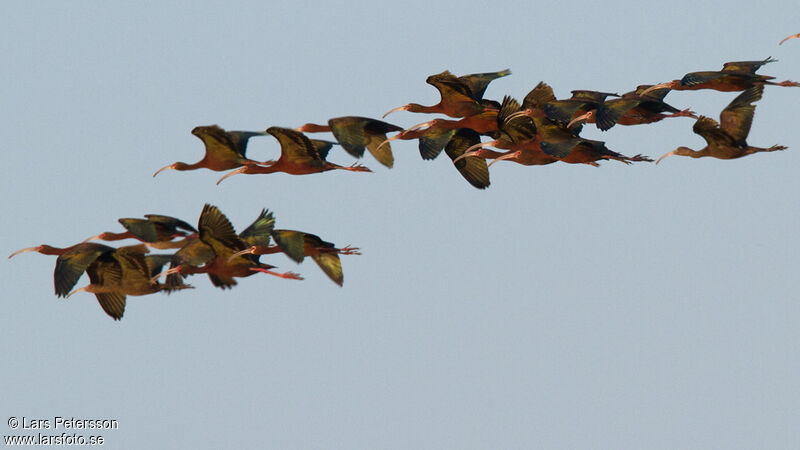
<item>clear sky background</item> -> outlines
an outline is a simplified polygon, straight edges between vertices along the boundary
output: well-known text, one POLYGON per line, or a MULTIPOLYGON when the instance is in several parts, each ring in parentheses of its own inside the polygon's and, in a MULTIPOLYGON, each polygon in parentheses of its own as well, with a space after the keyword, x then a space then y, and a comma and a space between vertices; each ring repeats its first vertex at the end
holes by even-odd
MULTIPOLYGON (((731 161, 670 157, 660 164, 604 162, 600 168, 563 164, 532 168, 502 162, 491 167, 491 187, 482 192, 465 183, 446 156, 423 162, 413 141, 394 144, 395 168, 389 171, 367 155, 361 162, 375 173, 237 176, 215 187, 216 171, 152 173, 174 161, 196 162, 204 146, 189 130, 214 123, 227 129, 262 130, 272 125, 291 127, 345 115, 377 116, 408 102, 436 104, 439 94, 423 80, 448 68, 457 75, 510 68, 514 74, 491 83, 486 98, 522 97, 542 79, 563 99, 575 88, 624 93, 639 84, 669 81, 691 71, 718 70, 725 61, 778 58, 759 72, 800 82, 800 40, 777 42, 800 29, 796 2, 780 1, 759 5, 618 2, 354 2, 346 3, 155 2, 139 4, 5 2, 0 23, 0 128, 4 165, 0 245, 4 253, 43 243, 64 247, 103 231, 122 231, 116 219, 158 212, 196 223, 204 203, 216 204, 240 231, 265 207, 275 211, 278 227, 309 231, 337 244, 360 246, 363 256, 343 256, 344 288, 334 285, 310 260, 299 266, 279 254, 262 260, 305 275, 302 282, 252 275, 230 291, 215 290, 204 275, 191 278, 196 290, 130 298, 121 323, 104 315, 93 295, 82 293, 65 300, 53 296, 54 257, 28 253, 2 263, 3 313, 0 317, 0 415, 32 418, 115 418, 121 429, 104 432, 107 448, 443 449, 530 448, 798 448, 800 444, 800 297, 796 286, 800 249, 798 88, 768 87, 758 105, 748 142, 756 146, 787 145, 790 150, 731 161)), ((585 129, 583 136, 604 140, 616 152, 657 157, 679 146, 704 147, 687 117, 645 126, 585 129)), ((670 92, 667 103, 716 118, 737 93, 670 92)), ((268 136, 252 140, 248 155, 260 161, 278 156, 278 142, 268 136)), ((387 119, 403 127, 427 120, 429 116, 398 111, 387 119)), ((348 166, 354 160, 338 147, 329 159, 348 166)))

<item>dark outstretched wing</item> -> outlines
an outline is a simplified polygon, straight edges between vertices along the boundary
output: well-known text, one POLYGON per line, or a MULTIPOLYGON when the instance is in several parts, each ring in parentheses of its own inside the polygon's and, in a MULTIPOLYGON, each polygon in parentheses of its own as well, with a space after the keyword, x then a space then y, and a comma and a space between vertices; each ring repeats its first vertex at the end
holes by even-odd
POLYGON ((365 125, 369 119, 355 116, 348 116, 330 119, 328 123, 332 133, 340 145, 351 155, 356 158, 362 158, 365 151, 365 125))
MULTIPOLYGON (((81 276, 93 262, 102 256, 111 254, 115 249, 112 247, 101 244, 87 242, 78 245, 61 255, 57 258, 54 273, 54 284, 56 296, 65 297, 71 290, 81 276)), ((108 261, 112 258, 107 257, 108 261)))
POLYGON ((435 87, 439 92, 442 99, 451 102, 474 102, 480 99, 475 99, 469 86, 447 71, 440 74, 429 76, 425 81, 435 87))
POLYGON ((121 218, 117 220, 124 228, 144 242, 154 243, 158 241, 158 234, 155 224, 149 220, 136 218, 121 218))
MULTIPOLYGON (((473 186, 479 189, 486 189, 490 184, 490 180, 488 166, 484 158, 473 156, 467 156, 454 163, 455 166, 461 175, 473 186)), ((466 128, 462 128, 457 130, 445 147, 446 154, 453 160, 460 156, 470 147, 480 142, 480 135, 473 130, 466 128)))
POLYGON ((319 254, 313 255, 311 257, 326 275, 339 286, 343 286, 343 274, 341 266, 341 262, 338 254, 334 252, 324 252, 319 254))
POLYGON ((754 115, 755 105, 751 104, 761 99, 764 88, 764 84, 758 84, 744 91, 735 98, 720 114, 720 128, 731 136, 731 137, 739 146, 746 146, 746 139, 749 133, 754 115))
POLYGON ((195 127, 191 132, 204 142, 206 150, 206 153, 214 159, 223 160, 235 161, 245 156, 243 152, 240 152, 226 131, 217 125, 212 125, 208 126, 201 126, 195 127))
POLYGON ((595 121, 598 128, 604 131, 608 130, 616 124, 619 119, 623 117, 626 113, 640 104, 642 100, 635 98, 622 98, 618 99, 613 99, 600 104, 595 114, 596 114, 595 121))
POLYGON ((174 254, 175 258, 175 265, 182 264, 199 267, 211 261, 215 258, 216 254, 210 245, 198 239, 190 241, 186 244, 174 254))
POLYGON ((757 61, 743 61, 727 62, 723 64, 722 72, 753 74, 762 66, 768 63, 775 62, 778 60, 768 56, 765 60, 757 61))
POLYGON ((693 131, 705 139, 708 145, 735 145, 730 135, 720 129, 719 125, 715 120, 705 116, 700 116, 693 126, 693 131))
POLYGON ((273 230, 272 237, 282 252, 298 263, 303 262, 305 255, 305 233, 293 230, 273 230))
POLYGON ((292 161, 303 164, 303 163, 310 164, 314 161, 321 161, 322 158, 308 137, 302 133, 292 129, 276 127, 271 127, 265 130, 279 141, 281 147, 282 157, 285 157, 292 161))
POLYGON ((169 216, 153 214, 147 214, 143 216, 148 219, 148 221, 161 225, 165 227, 173 230, 177 229, 181 229, 186 231, 197 232, 197 231, 193 226, 182 220, 169 216))
POLYGON ((268 246, 270 242, 270 235, 274 228, 275 223, 275 219, 272 212, 270 212, 266 209, 263 209, 255 221, 239 234, 239 238, 248 246, 268 246))
POLYGON ((444 129, 437 127, 431 127, 424 135, 420 137, 418 146, 421 157, 425 160, 430 160, 434 159, 439 155, 456 131, 455 129, 444 129))
POLYGON ((721 72, 706 71, 702 72, 696 72, 688 73, 680 80, 680 84, 684 86, 693 86, 701 84, 712 81, 725 76, 726 74, 721 72))
POLYGON ((535 109, 542 108, 547 103, 556 100, 552 87, 543 82, 539 82, 526 96, 523 100, 522 108, 527 109, 535 109))
POLYGON ((472 97, 476 100, 481 100, 490 82, 498 78, 507 76, 511 74, 510 68, 498 72, 482 73, 464 75, 456 78, 469 88, 472 97))
POLYGON ((220 253, 219 244, 235 251, 242 250, 244 246, 227 217, 214 205, 206 204, 202 210, 198 225, 200 240, 211 246, 215 253, 220 253))
POLYGON ((529 116, 519 116, 509 121, 507 119, 510 115, 520 111, 521 107, 517 101, 509 96, 505 96, 497 115, 498 129, 504 134, 513 142, 523 142, 531 139, 536 135, 536 130, 532 120, 529 116))

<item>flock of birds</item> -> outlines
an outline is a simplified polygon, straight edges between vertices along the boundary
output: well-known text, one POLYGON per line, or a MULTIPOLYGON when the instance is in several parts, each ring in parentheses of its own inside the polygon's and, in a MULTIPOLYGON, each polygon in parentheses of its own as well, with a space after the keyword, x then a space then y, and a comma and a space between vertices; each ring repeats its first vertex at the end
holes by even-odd
MULTIPOLYGON (((336 144, 357 159, 367 152, 389 169, 394 163, 390 141, 417 139, 422 159, 434 159, 444 150, 460 173, 473 187, 483 189, 489 186, 489 166, 502 159, 524 165, 543 165, 559 162, 597 166, 600 160, 615 160, 626 164, 654 161, 644 155, 626 156, 608 149, 604 142, 579 137, 584 124, 593 124, 603 132, 616 125, 649 124, 670 117, 690 117, 695 119, 693 131, 705 139, 707 146, 698 151, 682 146, 661 156, 656 163, 671 155, 733 159, 759 152, 783 151, 786 146, 756 147, 746 143, 757 103, 761 99, 765 85, 800 87, 800 83, 757 74, 757 70, 774 59, 728 62, 718 71, 693 72, 666 83, 639 86, 633 91, 623 94, 574 89, 570 98, 557 100, 550 86, 541 81, 520 102, 507 95, 499 102, 482 98, 490 82, 510 74, 510 70, 457 76, 447 71, 427 77, 426 82, 437 89, 442 100, 431 107, 412 103, 388 111, 383 117, 397 111, 443 114, 457 120, 438 118, 405 128, 380 120, 355 116, 333 118, 325 125, 309 123, 295 129, 271 127, 263 131, 227 131, 216 125, 198 126, 191 131, 205 144, 205 156, 196 163, 175 162, 156 171, 154 177, 166 169, 182 171, 204 168, 216 171, 229 171, 217 183, 235 174, 264 174, 278 172, 301 175, 337 170, 369 173, 369 169, 357 163, 345 167, 326 160, 329 152, 336 144), (672 90, 692 90, 709 89, 725 92, 741 92, 720 112, 720 121, 669 105, 663 99, 672 90), (245 156, 249 139, 269 134, 278 140, 282 153, 277 160, 258 162, 245 156), (305 133, 331 132, 336 142, 309 138, 305 133), (482 135, 492 138, 482 143, 482 135)), ((31 251, 58 256, 54 272, 55 294, 65 298, 82 291, 94 293, 103 310, 117 321, 124 315, 127 295, 135 296, 193 288, 183 280, 191 274, 206 273, 214 286, 224 289, 237 285, 236 278, 264 273, 287 279, 302 280, 298 273, 273 271, 276 267, 259 261, 261 255, 283 253, 298 264, 310 256, 330 279, 342 287, 343 275, 339 255, 359 255, 359 248, 347 246, 341 249, 313 234, 292 230, 275 229, 274 214, 264 209, 252 224, 239 234, 216 206, 205 204, 196 229, 182 219, 160 215, 119 219, 126 232, 105 232, 63 249, 46 245, 21 249, 8 257, 31 251), (140 244, 116 248, 90 241, 114 241, 123 239, 136 239, 140 244), (72 290, 85 271, 91 284, 72 290), (149 249, 178 249, 172 254, 149 254, 149 249)), ((800 32, 781 41, 800 37, 800 32)))

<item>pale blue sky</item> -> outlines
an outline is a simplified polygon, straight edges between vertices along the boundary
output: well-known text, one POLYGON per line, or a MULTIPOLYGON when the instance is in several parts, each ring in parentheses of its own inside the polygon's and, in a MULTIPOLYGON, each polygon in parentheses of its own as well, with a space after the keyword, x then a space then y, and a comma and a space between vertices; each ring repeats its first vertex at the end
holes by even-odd
MULTIPOLYGON (((90 293, 57 300, 51 283, 55 257, 27 253, 4 263, 0 416, 117 418, 121 429, 104 433, 107 448, 459 448, 797 448, 800 444, 800 304, 793 284, 799 265, 800 138, 795 114, 800 88, 768 87, 757 107, 749 142, 757 146, 786 145, 790 150, 729 161, 672 157, 659 164, 524 167, 502 162, 491 167, 492 187, 480 192, 463 181, 446 156, 422 162, 414 142, 394 144, 395 168, 389 171, 367 156, 361 161, 376 173, 329 173, 312 176, 237 176, 215 187, 219 172, 152 172, 174 161, 195 162, 202 157, 202 143, 189 132, 194 126, 216 124, 228 129, 261 130, 273 125, 292 127, 345 115, 378 116, 409 101, 433 105, 439 98, 424 78, 447 69, 459 74, 511 69, 513 74, 489 85, 488 98, 522 97, 541 79, 551 84, 560 99, 576 88, 623 92, 699 70, 718 70, 724 61, 778 58, 760 72, 800 82, 800 39, 777 45, 784 36, 800 31, 795 2, 781 1, 749 10, 687 1, 648 7, 639 2, 306 3, 154 2, 142 5, 6 2, 0 24, 2 146, 5 162, 1 247, 5 253, 42 243, 65 247, 101 231, 121 229, 116 219, 160 212, 195 223, 204 203, 216 204, 241 230, 265 207, 275 211, 278 227, 306 230, 338 244, 362 247, 363 256, 343 256, 344 288, 337 287, 309 261, 300 266, 278 255, 264 260, 307 277, 302 283, 254 275, 229 292, 213 288, 205 277, 193 277, 194 291, 131 298, 121 323, 106 317, 90 293)), ((620 153, 658 156, 681 145, 700 149, 705 142, 691 131, 692 119, 677 118, 646 126, 584 131, 620 153)), ((736 93, 670 92, 667 102, 716 118, 736 93)), ((249 155, 260 160, 275 158, 279 145, 269 136, 252 140, 249 155)), ((428 118, 401 111, 388 119, 405 127, 428 118)), ((348 166, 354 160, 337 148, 329 159, 348 166)))

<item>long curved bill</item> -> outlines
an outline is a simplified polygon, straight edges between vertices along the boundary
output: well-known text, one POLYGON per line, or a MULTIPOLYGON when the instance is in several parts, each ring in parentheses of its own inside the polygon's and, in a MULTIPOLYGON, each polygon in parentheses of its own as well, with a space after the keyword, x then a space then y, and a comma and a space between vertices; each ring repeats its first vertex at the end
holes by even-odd
POLYGON ((660 161, 669 156, 675 155, 676 153, 674 150, 663 155, 657 159, 655 163, 658 164, 660 161))
POLYGON ((154 284, 159 282, 160 277, 165 277, 173 274, 178 273, 181 271, 182 267, 183 266, 179 265, 175 267, 164 271, 152 277, 149 281, 154 284))
POLYGON ((170 164, 159 169, 153 174, 153 178, 154 177, 164 170, 174 169, 174 164, 170 164))
POLYGON ((783 44, 786 41, 793 38, 800 38, 800 33, 796 34, 788 36, 780 41, 779 45, 783 44))
POLYGON ((22 253, 34 251, 38 251, 39 247, 37 246, 38 247, 33 247, 25 248, 18 250, 14 252, 8 256, 9 259, 17 255, 22 253))
POLYGON ((509 121, 522 116, 529 116, 530 112, 530 109, 526 109, 513 113, 506 117, 504 122, 509 122, 509 121))
POLYGON ((79 292, 89 292, 88 290, 88 286, 84 286, 84 287, 76 289, 67 294, 65 298, 68 298, 75 294, 79 292))
POLYGON ((379 145, 376 149, 376 151, 385 145, 389 145, 391 141, 395 140, 400 139, 403 134, 403 132, 401 132, 396 135, 383 141, 379 145))
POLYGON ((244 173, 247 167, 248 166, 244 166, 229 172, 220 178, 216 183, 216 185, 218 185, 225 179, 229 177, 237 174, 244 173))
POLYGON ((405 110, 408 110, 408 105, 404 105, 390 110, 383 115, 382 118, 384 118, 390 114, 394 112, 405 110))
POLYGON ((429 121, 428 121, 414 125, 404 130, 400 134, 418 130, 419 129, 428 127, 432 126, 433 120, 429 121))
POLYGON ((461 155, 452 160, 454 164, 458 161, 467 157, 474 156, 478 156, 480 152, 479 148, 478 150, 468 151, 466 151, 461 155))
POLYGON ((515 151, 517 152, 508 153, 499 157, 494 159, 491 163, 488 164, 487 168, 494 164, 495 163, 501 160, 510 159, 517 157, 520 155, 520 151, 515 151))
POLYGON ((648 88, 639 95, 644 96, 653 91, 659 89, 668 88, 672 88, 673 86, 673 82, 664 82, 666 83, 661 83, 654 85, 649 88, 648 88))
POLYGON ((576 124, 587 120, 592 117, 592 111, 590 111, 582 115, 572 119, 567 125, 567 128, 571 128, 576 124))
POLYGON ((252 254, 255 252, 256 248, 255 246, 249 248, 235 253, 228 258, 229 262, 236 258, 246 254, 252 254))

